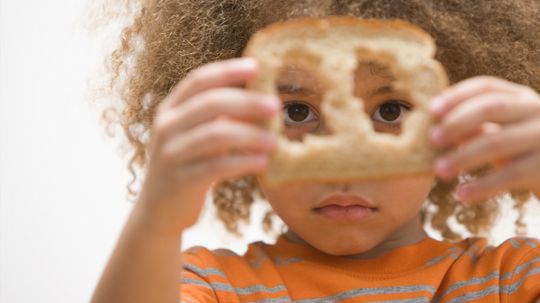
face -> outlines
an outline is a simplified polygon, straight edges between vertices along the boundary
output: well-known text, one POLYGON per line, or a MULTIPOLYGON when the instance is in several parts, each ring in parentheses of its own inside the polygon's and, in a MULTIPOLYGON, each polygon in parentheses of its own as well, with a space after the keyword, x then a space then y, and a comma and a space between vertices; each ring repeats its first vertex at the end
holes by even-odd
MULTIPOLYGON (((374 255, 394 247, 416 242, 425 235, 418 219, 419 212, 434 182, 434 175, 419 176, 343 183, 323 183, 319 182, 290 184, 274 187, 270 187, 258 180, 262 192, 278 215, 287 225, 292 235, 323 252, 334 255, 374 255), (326 195, 339 192, 354 193, 362 196, 371 201, 376 208, 368 217, 353 222, 331 219, 322 215, 315 209, 326 195)), ((325 91, 325 84, 312 73, 298 66, 286 66, 279 75, 277 85, 280 96, 283 102, 284 126, 283 135, 294 141, 301 141, 305 134, 329 135, 333 132, 326 126, 320 107, 325 91)), ((355 73, 355 95, 363 100, 365 111, 371 119, 375 131, 399 135, 401 131, 401 124, 413 105, 406 92, 399 91, 393 85, 395 78, 384 66, 370 62, 360 63, 355 73)))

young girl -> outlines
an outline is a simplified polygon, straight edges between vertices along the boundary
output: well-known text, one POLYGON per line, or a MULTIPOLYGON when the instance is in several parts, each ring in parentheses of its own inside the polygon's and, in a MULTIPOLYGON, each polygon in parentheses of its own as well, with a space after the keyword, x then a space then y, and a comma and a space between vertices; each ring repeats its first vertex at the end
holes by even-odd
MULTIPOLYGON (((121 47, 112 54, 113 87, 119 88, 123 102, 121 125, 136 152, 131 162, 147 169, 138 199, 95 292, 92 302, 179 302, 268 302, 540 302, 540 240, 523 237, 522 209, 529 192, 540 198, 540 33, 540 4, 530 0, 470 1, 352 1, 224 0, 206 1, 160 0, 141 2, 134 24, 124 30, 121 47), (285 93, 273 97, 240 88, 259 71, 255 59, 239 57, 250 35, 268 23, 304 16, 324 17, 330 15, 352 15, 364 18, 401 19, 418 25, 433 36, 438 46, 437 59, 444 64, 452 85, 431 102, 431 111, 438 121, 431 131, 432 145, 449 149, 435 164, 432 177, 402 177, 389 180, 342 183, 312 183, 268 187, 254 176, 264 169, 276 138, 254 123, 282 111, 287 121, 299 128, 322 120, 307 120, 292 115, 299 110, 314 118, 321 112, 309 97, 285 93), (237 220, 249 218, 249 209, 255 193, 261 193, 288 228, 273 245, 252 242, 242 257, 228 250, 196 247, 179 254, 182 231, 196 223, 208 189, 213 189, 214 201, 227 228, 235 233, 237 220), (516 236, 493 248, 483 236, 464 239, 447 225, 447 219, 454 219, 476 236, 490 230, 499 205, 496 196, 510 191, 519 213, 516 236), (326 197, 371 205, 370 215, 356 222, 320 215, 326 197), (443 242, 429 237, 422 226, 428 222, 442 234, 443 242)), ((374 101, 372 107, 366 108, 379 131, 396 122, 381 113, 391 105, 401 120, 409 109, 391 104, 391 94, 374 101)))

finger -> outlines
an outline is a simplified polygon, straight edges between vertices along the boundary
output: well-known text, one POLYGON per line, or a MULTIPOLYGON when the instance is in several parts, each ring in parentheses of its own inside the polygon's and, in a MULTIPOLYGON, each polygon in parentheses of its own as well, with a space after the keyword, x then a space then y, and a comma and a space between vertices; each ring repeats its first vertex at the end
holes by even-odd
POLYGON ((160 110, 165 110, 173 108, 185 100, 200 92, 213 88, 228 86, 236 86, 244 83, 256 75, 258 68, 257 61, 253 58, 237 58, 224 61, 220 61, 208 64, 189 72, 187 76, 175 86, 170 94, 164 99, 160 105, 160 110))
POLYGON ((439 119, 455 107, 464 101, 480 94, 491 92, 517 92, 525 87, 499 78, 488 76, 479 76, 473 78, 467 79, 449 87, 431 101, 429 105, 430 111, 439 119))
POLYGON ((250 174, 262 172, 268 164, 268 156, 260 154, 248 154, 242 155, 238 154, 236 155, 226 155, 219 157, 197 162, 187 167, 183 167, 178 172, 178 178, 183 180, 188 179, 192 181, 197 181, 206 182, 210 184, 220 180, 239 177, 250 174))
POLYGON ((482 135, 489 134, 497 133, 497 132, 501 131, 502 127, 501 125, 495 123, 489 122, 485 122, 479 127, 481 128, 477 130, 467 136, 466 136, 457 142, 458 148, 460 148, 459 144, 469 141, 474 138, 482 135))
POLYGON ((466 137, 462 138, 457 144, 456 149, 459 150, 462 148, 463 143, 470 141, 483 135, 492 134, 496 133, 500 131, 501 131, 502 127, 501 125, 489 122, 485 122, 478 130, 471 134, 470 134, 466 137))
POLYGON ((163 147, 163 157, 172 165, 177 165, 182 162, 190 161, 223 155, 231 152, 250 153, 256 152, 259 153, 271 151, 275 143, 275 136, 269 132, 259 127, 245 123, 225 120, 218 120, 211 123, 207 123, 194 128, 190 131, 180 135, 163 147))
POLYGON ((488 93, 476 96, 458 105, 444 117, 440 123, 431 130, 431 139, 434 145, 438 147, 446 147, 458 143, 478 130, 484 122, 493 122, 503 124, 529 119, 536 116, 540 116, 540 102, 536 100, 521 100, 516 94, 495 92, 497 93, 488 93))
POLYGON ((435 164, 435 168, 436 174, 444 180, 449 180, 457 175, 464 170, 471 170, 481 167, 487 163, 499 163, 507 159, 516 158, 524 154, 540 150, 540 119, 528 121, 515 125, 504 128, 500 131, 479 136, 462 145, 457 149, 438 159, 435 164))
POLYGON ((540 183, 540 178, 538 172, 540 169, 540 152, 535 152, 537 153, 526 156, 514 161, 503 169, 492 173, 482 178, 463 185, 459 186, 454 195, 458 200, 470 203, 478 202, 497 195, 504 191, 519 190, 526 190, 540 183))
POLYGON ((192 128, 200 124, 208 122, 222 116, 244 121, 255 121, 269 118, 281 109, 281 101, 275 96, 233 88, 220 88, 207 91, 195 96, 182 105, 175 108, 170 111, 161 113, 156 128, 161 128, 159 135, 162 139, 168 138, 178 133, 192 128))

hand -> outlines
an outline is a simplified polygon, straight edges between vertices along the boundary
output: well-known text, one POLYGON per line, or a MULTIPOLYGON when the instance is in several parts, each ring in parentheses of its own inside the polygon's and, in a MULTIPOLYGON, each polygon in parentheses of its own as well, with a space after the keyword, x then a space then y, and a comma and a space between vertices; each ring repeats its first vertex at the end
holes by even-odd
POLYGON ((207 192, 212 184, 220 180, 258 172, 265 168, 268 162, 267 154, 275 144, 274 136, 255 123, 268 119, 280 110, 281 103, 277 97, 234 87, 243 84, 254 76, 258 70, 256 60, 243 58, 213 63, 199 68, 189 73, 157 107, 156 114, 152 127, 149 148, 148 172, 141 191, 137 210, 152 227, 158 226, 160 230, 176 233, 195 224, 198 219, 207 192))
POLYGON ((442 180, 448 180, 465 171, 491 164, 496 169, 483 177, 458 187, 454 195, 459 201, 470 202, 479 201, 506 191, 515 190, 529 190, 540 199, 540 95, 531 88, 489 76, 480 76, 463 81, 446 89, 430 103, 430 109, 439 122, 431 130, 430 138, 434 146, 441 148, 448 148, 448 152, 436 160, 435 171, 442 180))

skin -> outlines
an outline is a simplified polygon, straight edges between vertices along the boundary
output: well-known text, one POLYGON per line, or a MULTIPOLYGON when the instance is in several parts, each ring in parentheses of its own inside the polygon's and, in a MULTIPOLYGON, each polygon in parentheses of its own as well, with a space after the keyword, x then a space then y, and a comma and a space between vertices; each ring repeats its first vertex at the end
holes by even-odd
POLYGON ((170 95, 159 104, 155 121, 152 128, 152 138, 150 144, 150 159, 147 177, 141 191, 141 204, 150 211, 168 219, 164 224, 174 234, 196 223, 207 191, 216 181, 259 172, 265 167, 268 161, 267 153, 274 147, 275 140, 269 132, 255 124, 276 114, 280 108, 279 100, 274 96, 248 91, 235 87, 254 77, 257 72, 257 62, 252 59, 235 59, 203 66, 193 71, 173 89, 170 95))
MULTIPOLYGON (((497 170, 480 179, 458 187, 455 197, 467 205, 508 190, 529 190, 540 198, 540 96, 530 88, 492 77, 476 77, 450 87, 434 100, 430 108, 438 121, 431 131, 430 139, 434 146, 447 148, 448 152, 437 160, 434 169, 439 178, 449 180, 458 174, 491 163, 497 170)), ((346 184, 298 184, 271 188, 259 180, 262 190, 274 209, 289 227, 288 238, 296 242, 305 244, 332 255, 346 255, 359 258, 378 257, 393 249, 419 241, 425 237, 417 215, 434 179, 430 176, 346 184), (362 195, 374 202, 378 208, 373 216, 358 224, 338 224, 322 217, 313 211, 314 203, 330 192, 348 191, 344 188, 362 195)), ((390 92, 376 98, 369 93, 391 82, 391 76, 384 71, 370 76, 366 67, 357 69, 355 95, 364 99, 366 112, 370 114, 377 110, 377 106, 389 99, 406 99, 406 93, 390 92)), ((285 105, 289 99, 306 101, 317 112, 325 88, 309 72, 293 73, 282 73, 282 82, 293 82, 296 86, 317 87, 314 94, 280 94, 285 105)), ((286 125, 284 133, 290 139, 299 141, 306 132, 325 134, 332 133, 324 125, 323 119, 314 119, 304 124, 286 125)), ((399 128, 374 120, 374 128, 380 132, 399 133, 399 128)))
MULTIPOLYGON (((263 193, 276 212, 288 227, 287 237, 293 241, 310 245, 319 250, 332 255, 345 255, 357 258, 370 258, 379 256, 399 247, 415 243, 425 238, 426 234, 421 226, 418 214, 434 182, 434 175, 419 176, 346 183, 313 183, 293 184, 271 187, 259 180, 259 184, 263 193), (353 192, 361 195, 370 200, 377 208, 372 216, 360 222, 337 222, 319 215, 314 209, 324 196, 336 192, 353 192)), ((278 88, 285 88, 279 90, 285 109, 283 113, 285 118, 284 134, 288 139, 298 141, 307 133, 318 135, 328 135, 333 133, 324 122, 320 107, 326 88, 324 81, 305 68, 290 65, 283 69, 278 78, 278 88), (302 103, 309 108, 310 113, 304 120, 294 121, 287 111, 287 105, 302 103)), ((360 65, 355 72, 355 84, 354 95, 364 100, 364 110, 371 118, 375 131, 398 135, 401 131, 401 124, 413 103, 406 92, 391 88, 396 79, 384 66, 366 62, 360 65), (400 102, 399 115, 385 119, 381 112, 381 105, 390 102, 400 102)))
MULTIPOLYGON (((197 222, 207 192, 214 183, 224 179, 261 172, 268 164, 268 155, 275 146, 275 139, 258 124, 281 110, 281 104, 277 97, 246 91, 237 87, 257 75, 258 65, 252 58, 218 62, 200 67, 184 78, 158 106, 151 132, 148 171, 137 202, 130 215, 90 302, 178 302, 178 270, 182 265, 179 250, 183 231, 197 222)), ((481 77, 467 80, 444 91, 433 103, 433 113, 440 120, 432 133, 433 144, 448 147, 448 153, 436 162, 437 175, 449 177, 457 171, 469 169, 487 161, 498 164, 497 171, 469 185, 469 199, 503 190, 525 188, 540 196, 540 147, 538 143, 540 124, 540 96, 532 89, 495 78, 481 77), (487 128, 488 122, 499 126, 487 128)), ((425 237, 418 220, 418 211, 431 187, 434 175, 380 182, 293 185, 271 190, 263 186, 263 190, 275 210, 290 227, 289 238, 330 254, 367 258, 377 257, 395 248, 419 241, 425 237), (322 195, 338 191, 352 191, 365 194, 380 210, 359 224, 337 224, 325 221, 313 214, 312 209, 322 195)), ((366 99, 366 112, 371 113, 383 101, 394 96, 378 95, 366 99)), ((389 79, 383 75, 370 83, 364 82, 364 87, 380 85, 389 79)), ((393 128, 373 123, 377 131, 397 131, 393 128)), ((326 131, 324 127, 309 129, 322 134, 326 131)), ((355 92, 360 95, 370 90, 360 89, 355 92)))
POLYGON ((493 77, 482 76, 465 80, 444 90, 431 104, 431 111, 438 118, 438 122, 431 131, 431 140, 435 146, 448 148, 448 152, 436 161, 435 170, 438 176, 443 179, 449 179, 464 171, 468 171, 488 163, 492 164, 498 169, 482 178, 460 186, 455 193, 456 198, 468 204, 511 190, 528 190, 540 199, 540 95, 531 88, 493 77))
POLYGON ((148 171, 137 202, 130 215, 95 290, 91 302, 178 302, 178 271, 182 265, 179 248, 181 244, 183 230, 194 224, 198 218, 204 202, 206 193, 213 183, 219 180, 257 172, 264 168, 267 162, 266 154, 274 145, 267 132, 253 123, 261 119, 267 119, 281 109, 278 98, 244 91, 235 87, 253 77, 257 71, 256 61, 243 59, 204 65, 184 78, 158 106, 149 147, 150 155, 148 171))

